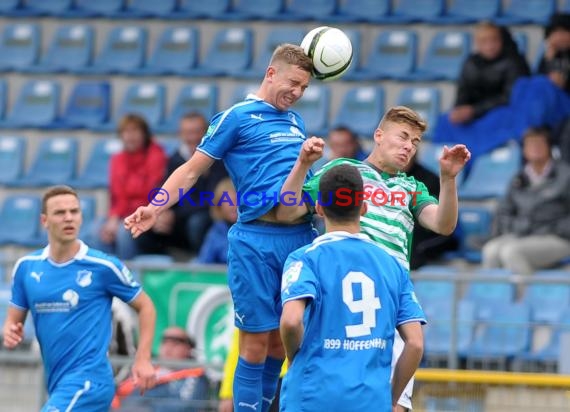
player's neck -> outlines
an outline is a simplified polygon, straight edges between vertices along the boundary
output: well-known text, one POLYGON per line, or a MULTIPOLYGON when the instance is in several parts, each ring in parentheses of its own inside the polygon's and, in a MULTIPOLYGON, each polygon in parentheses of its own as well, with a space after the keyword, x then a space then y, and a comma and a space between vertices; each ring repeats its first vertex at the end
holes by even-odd
POLYGON ((385 162, 384 160, 378 157, 374 157, 372 154, 367 157, 365 161, 372 165, 376 168, 382 172, 385 172, 391 174, 396 174, 398 171, 385 162))
POLYGON ((53 261, 57 263, 63 263, 71 260, 78 252, 82 244, 77 240, 75 240, 71 242, 50 242, 49 247, 49 258, 53 261))
POLYGON ((327 221, 325 221, 326 233, 332 232, 339 231, 347 232, 353 234, 360 233, 360 225, 359 221, 352 223, 338 223, 327 221))

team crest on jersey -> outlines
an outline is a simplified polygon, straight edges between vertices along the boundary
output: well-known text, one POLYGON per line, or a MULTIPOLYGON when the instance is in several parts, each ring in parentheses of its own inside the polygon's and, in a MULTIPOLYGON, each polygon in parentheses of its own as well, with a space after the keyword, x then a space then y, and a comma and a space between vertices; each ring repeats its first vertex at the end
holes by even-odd
POLYGON ((294 114, 290 112, 288 114, 290 120, 294 125, 298 126, 298 123, 294 114))
POLYGON ((86 287, 90 285, 92 282, 92 272, 87 270, 81 270, 77 272, 76 281, 78 285, 82 287, 86 287))
POLYGON ((282 291, 285 291, 290 285, 298 280, 303 266, 303 261, 296 261, 291 264, 284 273, 282 279, 282 291))

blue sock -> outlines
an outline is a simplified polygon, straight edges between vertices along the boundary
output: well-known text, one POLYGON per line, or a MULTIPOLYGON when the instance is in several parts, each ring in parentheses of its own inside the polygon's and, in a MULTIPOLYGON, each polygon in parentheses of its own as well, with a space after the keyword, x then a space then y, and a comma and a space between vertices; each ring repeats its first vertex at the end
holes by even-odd
POLYGON ((263 391, 262 406, 262 412, 267 412, 269 409, 275 397, 282 365, 284 361, 283 359, 278 359, 271 357, 266 358, 265 366, 263 372, 263 376, 262 387, 263 391))
POLYGON ((234 404, 234 412, 242 412, 261 411, 262 387, 262 377, 264 370, 264 364, 254 364, 247 361, 239 356, 235 372, 233 384, 234 404))

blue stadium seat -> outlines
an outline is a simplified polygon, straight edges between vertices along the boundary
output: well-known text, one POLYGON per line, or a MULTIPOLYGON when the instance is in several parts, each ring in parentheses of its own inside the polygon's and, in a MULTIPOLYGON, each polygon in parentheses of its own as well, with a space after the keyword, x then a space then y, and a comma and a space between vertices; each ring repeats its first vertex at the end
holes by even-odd
POLYGON ((84 69, 90 65, 94 48, 94 31, 92 27, 88 25, 78 24, 72 25, 63 25, 58 27, 52 39, 47 51, 43 56, 37 66, 30 67, 27 71, 36 72, 72 72, 84 69))
POLYGON ((235 74, 234 76, 240 78, 262 79, 268 66, 275 48, 281 44, 285 43, 300 44, 306 32, 305 30, 301 29, 286 27, 278 27, 269 30, 262 46, 259 54, 254 60, 250 68, 246 69, 235 74))
POLYGON ((187 84, 180 90, 169 116, 165 123, 156 129, 156 133, 175 133, 178 131, 180 119, 186 114, 193 112, 197 112, 203 115, 207 120, 211 119, 218 109, 218 88, 215 83, 187 84))
POLYGON ((0 0, 0 14, 4 15, 8 15, 8 16, 15 12, 16 13, 23 8, 23 0, 0 0))
POLYGON ((325 21, 330 16, 334 15, 336 11, 336 1, 324 0, 289 0, 286 4, 284 12, 279 15, 279 20, 295 20, 299 21, 306 20, 312 20, 325 21))
POLYGON ((459 211, 458 220, 461 231, 459 252, 462 257, 468 261, 476 263, 481 263, 481 250, 484 243, 491 238, 492 234, 493 214, 489 208, 484 206, 460 206, 459 211))
POLYGON ((253 33, 251 29, 244 27, 239 28, 220 29, 216 34, 204 60, 197 69, 193 70, 193 74, 199 76, 232 76, 249 68, 252 60, 253 48, 253 33))
POLYGON ((82 71, 89 74, 116 73, 122 73, 127 74, 134 73, 144 65, 147 43, 147 32, 146 28, 134 26, 119 26, 113 28, 107 36, 105 44, 102 50, 95 60, 94 65, 85 69, 82 71))
POLYGON ((0 79, 0 127, 2 127, 2 124, 6 115, 7 108, 8 106, 8 92, 7 81, 3 79, 0 79))
POLYGON ((422 61, 417 67, 415 71, 408 76, 406 76, 406 80, 424 81, 445 80, 456 80, 459 76, 463 63, 471 51, 471 38, 469 33, 464 31, 438 31, 431 40, 425 55, 422 61))
POLYGON ((112 17, 124 11, 126 2, 125 0, 100 0, 96 1, 86 0, 75 0, 75 7, 68 14, 72 17, 112 17))
POLYGON ((494 304, 513 303, 515 299, 515 290, 514 285, 506 281, 505 282, 481 280, 476 279, 478 275, 491 276, 507 276, 513 274, 505 269, 477 269, 472 281, 467 286, 465 292, 464 299, 471 301, 477 304, 479 318, 484 319, 492 315, 490 309, 494 304))
POLYGON ((500 16, 495 19, 497 23, 505 25, 526 24, 539 24, 543 25, 547 23, 549 18, 556 10, 556 0, 510 0, 504 8, 500 16))
MULTIPOLYGON (((233 90, 231 100, 228 106, 240 102, 246 98, 250 94, 255 94, 259 88, 259 83, 250 83, 248 84, 240 84, 236 86, 233 90)), ((296 105, 292 108, 295 109, 296 105)))
POLYGON ((111 85, 106 81, 81 81, 76 83, 71 93, 66 107, 62 115, 61 122, 58 126, 64 128, 92 128, 108 122, 111 105, 111 85))
POLYGON ((91 233, 93 225, 97 216, 97 204, 96 197, 92 195, 87 195, 83 194, 80 198, 80 205, 82 213, 82 225, 79 234, 79 238, 87 238, 88 234, 91 233))
POLYGON ((357 22, 380 23, 386 23, 391 9, 390 0, 341 0, 338 5, 337 14, 327 18, 327 19, 335 22, 357 22))
POLYGON ((531 350, 524 354, 518 356, 524 360, 532 360, 542 362, 557 362, 559 359, 563 349, 566 350, 568 349, 561 346, 561 341, 562 335, 570 333, 570 307, 563 308, 560 308, 557 319, 553 322, 549 322, 549 324, 551 331, 550 339, 546 342, 544 346, 535 351, 531 350))
POLYGON ((44 80, 28 80, 21 88, 16 101, 6 119, 4 126, 17 128, 22 127, 49 127, 56 121, 58 114, 61 89, 61 85, 57 82, 44 80))
POLYGON ((196 66, 198 61, 199 49, 199 33, 197 29, 189 27, 179 26, 181 27, 168 27, 160 34, 155 47, 148 61, 146 66, 136 71, 137 74, 163 75, 177 74, 175 75, 189 75, 196 66))
POLYGON ((479 322, 473 343, 464 351, 459 353, 468 358, 468 362, 475 360, 505 360, 521 354, 527 351, 530 346, 530 309, 527 305, 520 303, 496 303, 491 305, 487 308, 490 313, 490 315, 484 319, 479 319, 479 322))
POLYGON ((64 137, 56 138, 43 138, 39 145, 34 159, 29 169, 21 179, 11 184, 11 186, 26 187, 40 187, 59 184, 69 184, 75 177, 78 159, 78 146, 76 138, 64 137))
POLYGON ((156 17, 161 18, 170 17, 176 8, 177 0, 130 0, 125 11, 121 14, 127 17, 136 17, 141 18, 156 17))
POLYGON ((468 176, 459 190, 459 197, 463 200, 476 200, 492 198, 501 198, 505 196, 509 185, 512 178, 520 169, 522 162, 521 150, 518 144, 511 144, 506 146, 495 149, 491 153, 480 155, 474 162, 468 176))
POLYGON ((553 277, 562 279, 560 283, 528 283, 521 301, 528 304, 531 308, 533 313, 533 320, 537 322, 549 322, 553 323, 557 321, 561 312, 570 307, 570 285, 564 282, 568 277, 568 272, 551 270, 546 270, 535 273, 535 277, 553 277))
POLYGON ((73 0, 26 0, 26 6, 23 12, 27 14, 38 15, 43 15, 58 16, 69 11, 73 5, 73 0))
POLYGON ((447 8, 442 16, 431 20, 433 23, 442 24, 460 24, 475 23, 482 20, 492 20, 497 17, 501 9, 501 0, 479 0, 475 1, 469 0, 453 0, 447 8))
POLYGON ((232 6, 231 11, 223 16, 224 17, 234 20, 252 20, 257 19, 270 20, 279 19, 284 8, 285 2, 284 0, 234 0, 232 6))
POLYGON ((397 104, 400 105, 406 106, 418 113, 428 124, 428 128, 424 134, 424 139, 429 139, 431 131, 440 113, 441 101, 441 93, 439 89, 435 87, 406 87, 402 89, 397 97, 397 104))
POLYGON ((129 86, 126 91, 121 104, 118 110, 117 119, 121 119, 125 115, 131 113, 138 114, 144 117, 148 123, 152 130, 162 123, 164 119, 166 96, 166 90, 164 84, 154 83, 134 83, 129 86))
POLYGON ((306 89, 302 98, 294 105, 292 109, 300 114, 305 124, 305 129, 308 135, 325 136, 327 132, 330 104, 330 90, 328 86, 314 84, 306 89))
POLYGON ((446 145, 449 147, 453 146, 453 144, 440 143, 434 143, 427 140, 423 140, 420 145, 417 151, 416 158, 417 162, 438 176, 440 172, 439 160, 441 156, 444 146, 446 145))
POLYGON ((523 31, 513 31, 512 34, 513 39, 517 45, 519 53, 526 57, 528 49, 528 39, 527 34, 523 31))
POLYGON ((180 141, 178 138, 172 137, 168 137, 166 138, 162 138, 158 139, 158 142, 165 152, 168 157, 172 155, 177 151, 180 146, 180 141))
POLYGON ((0 232, 0 245, 4 245, 13 244, 23 246, 35 246, 39 245, 39 220, 41 209, 41 201, 38 196, 17 194, 7 196, 4 200, 0 214, 0 226, 2 229, 0 232))
POLYGON ((388 18, 390 22, 399 24, 409 22, 429 22, 435 20, 441 16, 445 7, 445 0, 399 0, 395 5, 391 14, 388 18))
POLYGON ((231 4, 231 0, 210 0, 206 1, 186 0, 179 0, 177 11, 170 16, 173 18, 181 18, 185 19, 190 18, 194 19, 211 18, 216 19, 228 12, 231 4))
POLYGON ((26 141, 23 137, 9 136, 0 136, 0 185, 9 184, 16 181, 21 178, 24 171, 25 163, 26 145, 26 141))
POLYGON ((85 166, 78 176, 71 184, 71 186, 80 189, 84 189, 107 188, 109 184, 109 165, 111 157, 122 150, 122 144, 120 139, 114 138, 103 138, 97 140, 92 147, 85 166))
POLYGON ((372 47, 365 61, 359 68, 358 65, 354 71, 345 75, 345 80, 370 80, 387 78, 400 79, 410 74, 414 69, 416 64, 417 46, 417 32, 410 30, 384 30, 375 39, 372 47))
POLYGON ((38 59, 41 45, 40 33, 40 29, 37 24, 21 23, 4 25, 0 42, 0 56, 3 56, 0 60, 0 71, 18 71, 27 68, 36 64, 38 59))
POLYGON ((349 89, 345 94, 342 100, 340 107, 332 124, 333 127, 342 125, 349 126, 356 133, 367 138, 372 139, 375 131, 384 112, 385 102, 384 90, 380 87, 368 86, 361 86, 349 89))

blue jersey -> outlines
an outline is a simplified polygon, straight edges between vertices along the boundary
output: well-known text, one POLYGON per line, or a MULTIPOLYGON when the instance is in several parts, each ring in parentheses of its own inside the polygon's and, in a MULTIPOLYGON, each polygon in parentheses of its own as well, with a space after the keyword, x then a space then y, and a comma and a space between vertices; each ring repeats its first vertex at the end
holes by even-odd
POLYGON ((96 250, 90 249, 82 243, 78 252, 72 260, 59 264, 49 259, 49 246, 21 258, 15 265, 13 279, 11 305, 22 310, 30 310, 33 318, 36 333, 40 346, 47 380, 48 392, 52 392, 60 382, 83 382, 87 379, 96 382, 113 382, 112 370, 107 356, 112 330, 112 320, 111 307, 112 298, 116 296, 126 302, 131 302, 142 290, 129 271, 119 260, 96 250))
POLYGON ((306 139, 304 125, 300 116, 292 111, 282 111, 253 95, 249 95, 247 99, 214 116, 198 150, 215 159, 222 159, 237 191, 238 203, 238 221, 245 222, 257 219, 278 204, 281 189, 299 154, 302 143, 306 139))
POLYGON ((391 411, 391 392, 390 379, 393 341, 396 327, 405 323, 417 321, 425 323, 425 316, 416 298, 407 272, 399 263, 363 234, 350 234, 346 232, 332 232, 317 238, 310 244, 291 253, 285 266, 282 283, 282 298, 283 304, 291 300, 307 299, 304 321, 304 337, 300 348, 285 377, 281 398, 282 411, 303 411, 330 410, 341 411, 391 411))

